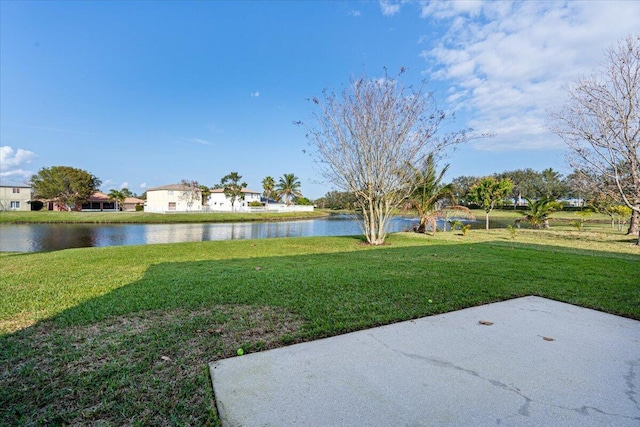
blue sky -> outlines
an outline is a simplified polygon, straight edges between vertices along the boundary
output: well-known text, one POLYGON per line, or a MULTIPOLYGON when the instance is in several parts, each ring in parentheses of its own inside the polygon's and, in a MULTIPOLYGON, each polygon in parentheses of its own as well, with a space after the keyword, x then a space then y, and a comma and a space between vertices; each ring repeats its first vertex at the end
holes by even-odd
POLYGON ((323 88, 341 90, 353 75, 382 76, 384 67, 394 72, 405 66, 404 84, 426 81, 443 106, 457 113, 453 126, 494 134, 493 138, 472 141, 449 157, 449 180, 461 175, 481 175, 527 167, 541 170, 549 166, 566 174, 563 143, 546 128, 547 111, 562 106, 568 84, 593 70, 603 58, 603 50, 639 28, 640 1, 584 1, 580 2, 388 1, 375 2, 295 1, 159 1, 5 1, 0 1, 0 180, 20 184, 43 167, 66 165, 84 169, 101 178, 103 190, 126 187, 139 194, 147 188, 190 179, 212 186, 232 170, 240 173, 252 189, 260 190, 263 177, 294 173, 300 178, 304 195, 316 199, 330 190, 315 169, 302 128, 293 125, 294 120, 310 121, 313 108, 306 99, 320 94, 323 88))

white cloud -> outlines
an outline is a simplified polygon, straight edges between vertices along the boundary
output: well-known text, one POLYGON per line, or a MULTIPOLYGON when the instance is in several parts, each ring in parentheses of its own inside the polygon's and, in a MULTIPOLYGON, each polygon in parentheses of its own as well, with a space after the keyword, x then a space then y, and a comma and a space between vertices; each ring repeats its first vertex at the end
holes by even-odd
POLYGON ((400 11, 400 3, 396 3, 389 0, 380 0, 379 3, 381 10, 382 14, 385 16, 392 16, 396 14, 400 11))
POLYGON ((358 10, 350 10, 348 13, 349 16, 355 17, 359 17, 361 16, 361 12, 358 10))
POLYGON ((258 91, 254 92, 253 91, 250 95, 251 97, 256 98, 260 96, 260 92, 258 91))
POLYGON ((213 146, 215 144, 211 142, 203 139, 197 138, 190 138, 180 137, 179 139, 186 142, 198 144, 205 145, 213 146))
POLYGON ((0 168, 4 169, 19 166, 25 163, 29 163, 32 159, 36 157, 35 153, 30 151, 19 148, 15 150, 10 146, 0 146, 0 168))
POLYGON ((0 177, 5 178, 10 178, 13 180, 18 180, 18 181, 29 178, 33 175, 33 172, 28 170, 20 169, 13 169, 9 170, 0 172, 0 177))
MULTIPOLYGON (((433 16, 439 19, 443 19, 455 17, 457 14, 464 13, 472 15, 476 15, 482 10, 483 0, 433 0, 426 2, 422 2, 421 15, 423 17, 433 16)), ((507 2, 496 2, 499 3, 509 3, 507 2)))
POLYGON ((128 182, 124 182, 122 183, 121 183, 120 187, 121 189, 126 188, 130 187, 129 186, 129 183, 128 182))
POLYGON ((144 183, 141 183, 139 187, 144 189, 145 188, 149 187, 148 186, 146 182, 142 182, 144 183))
POLYGON ((573 81, 595 69, 603 58, 603 51, 630 33, 637 32, 640 2, 584 2, 434 1, 422 3, 421 16, 426 19, 434 19, 449 24, 449 31, 429 49, 421 53, 431 67, 425 72, 432 78, 450 83, 448 100, 457 102, 461 113, 469 117, 466 124, 480 131, 496 134, 496 138, 481 140, 475 143, 475 148, 485 150, 555 149, 562 148, 561 141, 547 130, 546 119, 549 110, 560 107, 566 98, 565 88, 573 81))
POLYGON ((31 162, 37 155, 33 152, 19 148, 15 150, 10 146, 0 146, 0 177, 5 177, 26 178, 31 176, 33 172, 23 169, 22 167, 31 162))

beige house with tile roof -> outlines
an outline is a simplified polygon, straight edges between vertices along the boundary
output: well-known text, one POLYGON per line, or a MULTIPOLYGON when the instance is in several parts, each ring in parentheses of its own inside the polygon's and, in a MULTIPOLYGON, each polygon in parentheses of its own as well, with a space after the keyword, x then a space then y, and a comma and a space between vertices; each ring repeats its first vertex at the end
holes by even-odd
POLYGON ((191 187, 180 184, 172 184, 146 189, 147 197, 144 209, 145 212, 161 213, 184 212, 202 212, 202 196, 199 189, 192 191, 191 187))
POLYGON ((108 195, 99 191, 93 194, 86 203, 82 204, 81 209, 83 211, 96 212, 98 211, 103 212, 107 212, 111 211, 116 212, 121 210, 124 211, 136 211, 136 205, 144 206, 145 201, 139 198, 129 197, 125 198, 124 202, 121 206, 117 201, 110 200, 108 195))

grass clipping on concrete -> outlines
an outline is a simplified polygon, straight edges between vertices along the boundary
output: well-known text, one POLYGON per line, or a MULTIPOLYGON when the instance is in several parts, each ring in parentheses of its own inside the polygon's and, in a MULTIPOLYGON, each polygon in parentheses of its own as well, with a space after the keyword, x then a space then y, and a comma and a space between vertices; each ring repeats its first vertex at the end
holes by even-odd
POLYGON ((207 367, 208 362, 234 356, 239 347, 246 353, 527 295, 538 295, 640 320, 640 249, 625 235, 605 230, 589 232, 522 230, 514 239, 506 230, 472 231, 464 237, 454 233, 391 235, 386 246, 371 247, 352 237, 276 239, 79 249, 33 254, 2 254, 0 261, 0 425, 218 425, 207 367))

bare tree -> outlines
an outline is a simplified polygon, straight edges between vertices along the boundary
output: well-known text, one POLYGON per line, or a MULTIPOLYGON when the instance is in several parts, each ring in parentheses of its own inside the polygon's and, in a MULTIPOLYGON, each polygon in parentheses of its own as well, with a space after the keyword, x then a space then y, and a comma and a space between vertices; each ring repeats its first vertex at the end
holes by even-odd
MULTIPOLYGON (((604 182, 613 182, 624 202, 637 216, 640 211, 640 36, 629 36, 618 44, 605 52, 605 62, 590 76, 578 80, 569 90, 567 103, 560 111, 552 114, 552 130, 562 138, 569 147, 568 161, 574 169, 582 170, 604 182)), ((629 233, 639 232, 636 222, 635 229, 630 228, 629 233)))
POLYGON ((316 107, 314 114, 315 124, 307 127, 307 137, 324 178, 340 191, 354 193, 356 200, 356 205, 362 214, 361 228, 368 242, 374 245, 384 244, 392 212, 408 199, 415 187, 412 179, 414 170, 431 152, 441 156, 444 149, 467 140, 466 131, 447 134, 439 138, 435 135, 447 114, 438 110, 432 95, 424 91, 424 85, 417 89, 405 87, 398 81, 386 75, 379 79, 359 78, 350 80, 350 84, 340 95, 325 90, 321 99, 315 98, 311 99, 316 107))
POLYGON ((201 204, 202 202, 202 191, 200 188, 198 181, 191 181, 184 179, 180 183, 181 188, 179 198, 185 201, 187 205, 187 210, 190 211, 193 205, 196 201, 201 204))

